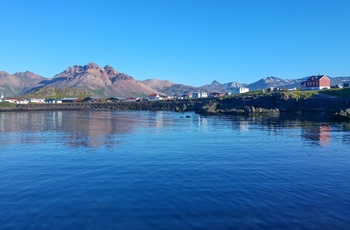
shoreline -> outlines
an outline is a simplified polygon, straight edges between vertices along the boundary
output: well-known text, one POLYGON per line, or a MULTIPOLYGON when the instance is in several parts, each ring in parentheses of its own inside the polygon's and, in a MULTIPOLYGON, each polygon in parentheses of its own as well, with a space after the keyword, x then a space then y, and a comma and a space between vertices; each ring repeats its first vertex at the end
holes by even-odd
POLYGON ((319 97, 301 98, 295 98, 285 97, 282 95, 277 94, 266 96, 248 96, 225 98, 210 98, 182 100, 157 101, 119 102, 109 102, 91 103, 87 102, 75 103, 49 104, 37 104, 33 103, 27 104, 20 104, 13 107, 0 107, 0 112, 39 111, 70 110, 94 110, 98 109, 121 110, 166 110, 178 112, 187 112, 191 111, 203 115, 217 115, 221 114, 238 115, 265 114, 276 115, 280 113, 295 114, 326 114, 333 118, 343 120, 350 120, 350 98, 343 98, 333 97, 323 98, 319 97))

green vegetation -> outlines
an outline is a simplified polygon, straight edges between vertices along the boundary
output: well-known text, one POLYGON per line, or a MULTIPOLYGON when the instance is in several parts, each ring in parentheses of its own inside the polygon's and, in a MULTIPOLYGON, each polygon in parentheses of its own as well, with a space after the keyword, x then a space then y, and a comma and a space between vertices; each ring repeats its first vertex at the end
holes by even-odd
POLYGON ((282 93, 280 94, 286 95, 292 98, 302 99, 303 98, 309 98, 313 96, 318 94, 320 92, 318 91, 284 91, 279 93, 282 93))
POLYGON ((284 96, 290 98, 295 98, 299 99, 308 98, 312 97, 316 95, 322 95, 320 94, 331 96, 341 97, 346 98, 350 98, 350 88, 336 89, 331 88, 333 89, 314 91, 303 91, 299 90, 293 91, 285 91, 267 92, 267 90, 264 91, 260 90, 255 90, 245 93, 233 95, 226 95, 222 97, 221 98, 221 99, 225 99, 235 97, 256 96, 262 96, 279 95, 284 96))
POLYGON ((46 87, 34 91, 29 94, 28 94, 23 97, 30 98, 58 98, 71 97, 84 98, 90 96, 93 94, 82 89, 76 88, 65 88, 59 89, 50 87, 46 87))
POLYGON ((0 107, 14 107, 17 105, 13 103, 12 103, 5 101, 7 102, 0 102, 0 107))
POLYGON ((326 90, 324 91, 320 91, 320 93, 325 94, 330 96, 334 96, 348 98, 350 97, 350 88, 335 88, 333 89, 326 90))

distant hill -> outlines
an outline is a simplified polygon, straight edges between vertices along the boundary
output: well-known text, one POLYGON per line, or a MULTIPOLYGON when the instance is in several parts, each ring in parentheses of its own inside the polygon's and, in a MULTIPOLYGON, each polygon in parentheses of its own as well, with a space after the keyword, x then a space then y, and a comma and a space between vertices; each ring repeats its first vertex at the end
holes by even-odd
POLYGON ((271 87, 285 88, 289 88, 300 87, 300 83, 306 79, 306 78, 290 80, 287 80, 271 76, 264 79, 260 79, 259 81, 252 83, 246 86, 251 90, 254 90, 263 89, 271 87))
POLYGON ((223 93, 227 93, 227 92, 232 90, 232 89, 245 86, 247 84, 243 84, 236 82, 231 82, 222 84, 215 80, 210 84, 205 85, 201 87, 200 86, 201 91, 207 92, 209 93, 214 92, 223 93))
POLYGON ((50 79, 40 82, 47 87, 52 87, 57 89, 68 88, 78 88, 95 95, 103 97, 116 96, 131 97, 129 96, 143 97, 153 93, 158 93, 157 91, 136 80, 132 77, 126 74, 118 72, 112 66, 105 66, 103 69, 94 63, 89 63, 88 65, 80 66, 76 65, 68 68, 64 71, 50 79))
POLYGON ((200 87, 195 87, 187 85, 181 84, 176 84, 169 81, 156 79, 147 79, 149 80, 141 81, 148 86, 153 88, 153 89, 161 92, 168 95, 181 95, 199 91, 210 93, 213 92, 225 93, 233 89, 238 87, 245 86, 245 84, 241 84, 236 82, 232 82, 223 84, 221 84, 217 81, 214 81, 210 84, 205 85, 200 87))
MULTIPOLYGON (((108 65, 102 68, 93 62, 83 66, 77 65, 72 66, 60 73, 49 79, 28 71, 11 74, 0 70, 0 93, 2 93, 7 97, 13 97, 25 95, 29 97, 40 97, 83 96, 88 95, 104 97, 116 96, 127 97, 145 97, 150 94, 181 95, 200 91, 210 93, 212 92, 225 93, 239 87, 247 87, 251 90, 263 89, 270 87, 289 88, 300 87, 300 83, 308 77, 303 78, 287 80, 271 76, 247 85, 236 82, 231 82, 222 84, 215 80, 212 83, 197 87, 181 84, 177 84, 167 80, 151 79, 143 81, 139 81, 128 75, 117 71, 112 67, 108 65)), ((335 85, 350 81, 350 76, 345 77, 339 77, 331 78, 331 85, 335 85)))
MULTIPOLYGON (((268 77, 264 79, 261 79, 258 81, 248 85, 247 86, 250 90, 254 90, 263 89, 271 87, 284 88, 289 88, 300 87, 301 82, 306 80, 306 79, 310 77, 303 77, 305 78, 287 80, 275 77, 268 77)), ((346 82, 350 81, 350 77, 338 77, 334 78, 330 77, 332 86, 346 82)))
POLYGON ((24 72, 20 72, 12 74, 2 71, 0 71, 0 93, 2 93, 8 97, 12 97, 25 94, 36 88, 43 86, 40 82, 44 80, 45 78, 41 76, 28 71, 24 72))
POLYGON ((59 89, 51 87, 44 87, 35 90, 25 95, 26 98, 65 98, 63 97, 70 98, 84 98, 88 96, 97 96, 90 92, 77 88, 59 88, 59 89))
POLYGON ((343 84, 345 82, 350 82, 350 76, 346 76, 342 77, 339 77, 331 78, 331 85, 343 84))
POLYGON ((198 91, 198 88, 192 86, 180 84, 176 84, 166 80, 152 79, 148 79, 141 82, 155 90, 167 95, 181 95, 191 93, 195 91, 198 91))
POLYGON ((161 91, 174 85, 174 83, 170 81, 166 80, 152 79, 146 79, 148 80, 140 81, 144 84, 158 91, 161 91))

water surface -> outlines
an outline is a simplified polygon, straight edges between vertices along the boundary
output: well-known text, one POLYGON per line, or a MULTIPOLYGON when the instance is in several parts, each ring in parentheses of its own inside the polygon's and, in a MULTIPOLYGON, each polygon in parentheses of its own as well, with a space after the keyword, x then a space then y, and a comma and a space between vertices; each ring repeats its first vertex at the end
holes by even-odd
POLYGON ((108 229, 263 229, 279 228, 302 229, 350 229, 350 125, 346 123, 333 123, 323 119, 277 117, 201 116, 191 113, 136 111, 88 111, 9 112, 0 114, 0 229, 65 229, 69 228, 108 229))

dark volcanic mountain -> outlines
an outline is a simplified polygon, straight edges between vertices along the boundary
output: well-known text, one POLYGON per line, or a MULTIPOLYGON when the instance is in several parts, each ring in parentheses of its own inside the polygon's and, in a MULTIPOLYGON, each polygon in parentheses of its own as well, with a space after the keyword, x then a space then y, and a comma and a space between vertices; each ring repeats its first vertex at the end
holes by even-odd
POLYGON ((103 69, 94 63, 89 63, 88 65, 80 66, 76 65, 68 68, 64 71, 50 79, 40 82, 47 87, 51 87, 59 89, 64 88, 79 88, 96 95, 104 97, 115 96, 122 96, 124 97, 135 96, 139 97, 158 92, 136 80, 132 77, 117 71, 112 66, 105 66, 103 69))
POLYGON ((45 78, 41 76, 28 71, 24 72, 14 73, 16 74, 10 74, 6 72, 2 71, 0 71, 0 93, 2 93, 7 97, 11 97, 21 95, 26 93, 34 89, 42 86, 43 85, 39 83, 45 79, 45 78))

